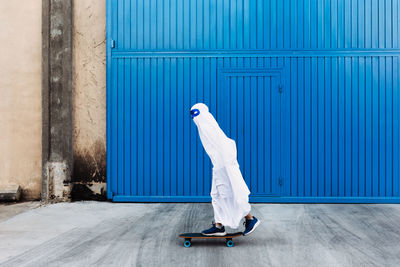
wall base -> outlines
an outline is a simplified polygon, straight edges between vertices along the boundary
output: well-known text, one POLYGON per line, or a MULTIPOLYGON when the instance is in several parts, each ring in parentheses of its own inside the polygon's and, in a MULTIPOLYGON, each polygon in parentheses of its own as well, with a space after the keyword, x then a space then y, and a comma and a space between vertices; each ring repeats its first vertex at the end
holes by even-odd
POLYGON ((61 202, 70 201, 70 194, 72 190, 70 180, 70 168, 69 170, 68 165, 65 161, 63 162, 48 162, 45 167, 46 173, 45 177, 47 186, 46 190, 46 194, 44 194, 45 198, 41 200, 47 203, 52 202, 61 202))

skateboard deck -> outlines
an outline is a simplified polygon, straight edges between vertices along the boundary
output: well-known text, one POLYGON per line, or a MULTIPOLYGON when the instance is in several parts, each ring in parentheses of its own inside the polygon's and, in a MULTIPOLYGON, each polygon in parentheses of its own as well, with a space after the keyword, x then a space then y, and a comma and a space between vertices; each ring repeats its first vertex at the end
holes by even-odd
POLYGON ((242 236, 244 234, 241 232, 237 232, 235 233, 231 233, 227 234, 224 236, 207 236, 203 235, 200 233, 184 233, 179 235, 179 238, 183 238, 185 239, 184 244, 185 247, 190 247, 191 245, 191 239, 225 239, 225 242, 228 247, 233 247, 234 245, 234 243, 232 239, 236 237, 242 236))

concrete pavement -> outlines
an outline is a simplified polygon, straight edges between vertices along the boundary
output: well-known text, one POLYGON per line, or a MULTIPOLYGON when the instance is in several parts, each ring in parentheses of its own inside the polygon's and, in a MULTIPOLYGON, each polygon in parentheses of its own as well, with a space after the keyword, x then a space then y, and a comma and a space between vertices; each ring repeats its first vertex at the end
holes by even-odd
POLYGON ((28 202, 12 203, 0 203, 0 222, 4 220, 8 219, 18 214, 26 211, 32 209, 37 208, 41 205, 39 201, 26 201, 28 202))
POLYGON ((27 211, 0 222, 0 266, 308 266, 400 266, 400 205, 357 205, 333 204, 254 204, 252 213, 262 220, 262 224, 251 236, 235 238, 235 247, 227 248, 222 240, 194 240, 191 248, 183 248, 183 240, 177 237, 180 232, 199 231, 208 226, 213 218, 211 204, 123 204, 99 202, 77 202, 49 205, 27 211))

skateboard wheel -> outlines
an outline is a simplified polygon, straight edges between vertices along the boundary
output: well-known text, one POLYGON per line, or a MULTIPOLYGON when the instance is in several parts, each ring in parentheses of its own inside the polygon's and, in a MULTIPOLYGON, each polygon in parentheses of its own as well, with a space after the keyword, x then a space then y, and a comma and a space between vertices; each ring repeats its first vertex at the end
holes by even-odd
POLYGON ((191 241, 187 240, 186 241, 185 239, 184 246, 188 248, 189 247, 191 246, 191 241))
POLYGON ((234 242, 231 240, 227 240, 226 243, 227 247, 233 247, 234 246, 234 242))

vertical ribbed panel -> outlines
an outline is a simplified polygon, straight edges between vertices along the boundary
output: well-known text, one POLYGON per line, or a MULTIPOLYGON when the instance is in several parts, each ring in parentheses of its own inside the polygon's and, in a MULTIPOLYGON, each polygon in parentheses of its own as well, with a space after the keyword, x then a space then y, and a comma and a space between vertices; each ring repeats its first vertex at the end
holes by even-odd
POLYGON ((399 0, 268 0, 174 0, 113 0, 111 9, 116 9, 115 19, 117 23, 115 32, 118 39, 117 48, 121 50, 174 50, 179 49, 198 50, 219 49, 309 49, 376 48, 399 48, 399 0))
POLYGON ((289 121, 283 129, 290 130, 290 142, 286 148, 286 161, 290 170, 285 190, 291 196, 324 197, 384 197, 399 196, 399 109, 399 70, 398 57, 329 57, 309 58, 297 57, 288 59, 287 69, 290 74, 290 98, 286 104, 290 110, 289 121))
POLYGON ((107 97, 108 183, 109 197, 117 201, 207 201, 211 185, 211 164, 202 147, 196 128, 189 115, 190 107, 197 102, 206 103, 224 131, 237 142, 239 164, 252 193, 251 201, 270 202, 274 201, 347 202, 400 202, 400 67, 399 0, 299 0, 272 1, 247 0, 108 0, 107 56, 107 97))
POLYGON ((245 68, 237 69, 232 67, 229 61, 218 73, 219 81, 219 85, 217 94, 217 119, 221 128, 226 132, 229 137, 237 141, 238 160, 242 170, 245 181, 251 187, 253 196, 271 196, 280 194, 279 180, 281 168, 281 155, 280 151, 281 133, 281 120, 280 116, 281 106, 281 95, 279 90, 279 86, 281 82, 281 73, 278 69, 256 68, 258 69, 245 68))

